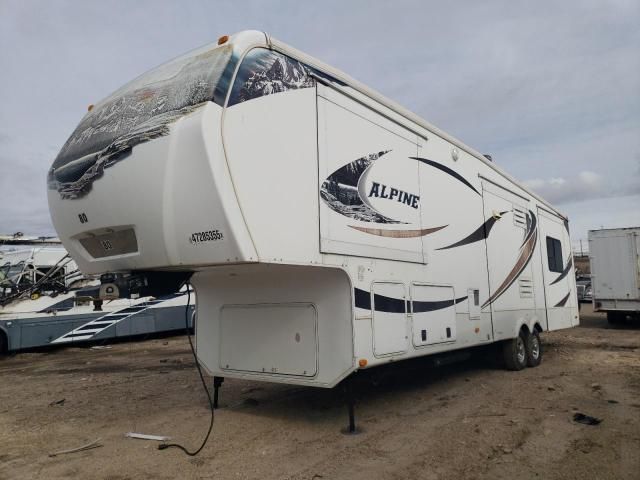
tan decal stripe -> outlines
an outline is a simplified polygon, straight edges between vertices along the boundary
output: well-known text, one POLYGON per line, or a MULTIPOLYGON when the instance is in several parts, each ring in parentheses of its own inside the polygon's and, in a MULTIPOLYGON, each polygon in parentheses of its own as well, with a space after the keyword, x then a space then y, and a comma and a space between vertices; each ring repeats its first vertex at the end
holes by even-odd
POLYGON ((513 268, 504 281, 490 298, 483 304, 481 308, 485 308, 489 304, 494 301, 506 291, 524 269, 531 259, 535 247, 537 236, 537 229, 523 247, 516 263, 513 268))
POLYGON ((368 234, 391 238, 410 238, 421 237, 438 231, 446 227, 447 225, 431 228, 412 230, 393 230, 374 228, 361 227, 349 225, 349 227, 368 234))

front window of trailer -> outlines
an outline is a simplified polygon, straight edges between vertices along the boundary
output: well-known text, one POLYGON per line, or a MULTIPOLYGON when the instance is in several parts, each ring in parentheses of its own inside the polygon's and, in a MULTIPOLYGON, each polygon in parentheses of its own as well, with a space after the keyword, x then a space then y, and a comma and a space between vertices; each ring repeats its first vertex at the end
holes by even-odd
POLYGON ((235 79, 229 98, 228 107, 264 96, 299 89, 313 87, 315 83, 312 75, 315 71, 299 61, 278 52, 262 48, 254 48, 244 57, 235 79))
POLYGON ((206 46, 164 64, 146 73, 119 89, 88 112, 60 151, 49 172, 48 184, 51 189, 57 189, 63 198, 77 198, 87 192, 93 179, 99 177, 103 170, 128 154, 134 146, 168 133, 168 125, 182 116, 210 101, 222 106, 226 97, 234 65, 233 46, 229 44, 221 47, 206 46))

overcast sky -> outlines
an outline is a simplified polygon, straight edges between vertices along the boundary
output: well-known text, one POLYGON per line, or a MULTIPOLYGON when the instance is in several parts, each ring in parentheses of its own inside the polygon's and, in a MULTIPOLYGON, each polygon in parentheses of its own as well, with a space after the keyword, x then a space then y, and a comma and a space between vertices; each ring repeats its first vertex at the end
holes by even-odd
POLYGON ((87 108, 135 76, 175 56, 227 34, 246 29, 259 29, 339 68, 396 101, 480 151, 492 154, 495 162, 549 200, 570 217, 574 246, 593 228, 640 225, 640 1, 461 1, 457 2, 421 1, 157 1, 60 1, 0 0, 0 211, 0 233, 54 234, 47 207, 45 178, 47 169, 87 108))

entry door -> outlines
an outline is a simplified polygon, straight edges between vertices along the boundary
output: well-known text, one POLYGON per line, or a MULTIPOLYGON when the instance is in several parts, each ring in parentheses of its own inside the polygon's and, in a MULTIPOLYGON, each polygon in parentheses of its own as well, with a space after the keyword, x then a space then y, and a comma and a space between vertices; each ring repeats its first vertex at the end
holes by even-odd
POLYGON ((374 346, 374 355, 380 356, 403 353, 407 351, 408 343, 407 313, 405 287, 403 283, 377 282, 372 285, 372 315, 374 346))
POLYGON ((545 298, 547 310, 548 329, 552 330, 570 327, 577 322, 577 315, 573 313, 577 306, 577 298, 575 290, 575 279, 569 235, 563 220, 538 208, 538 214, 540 225, 540 233, 541 257, 544 282, 545 298))
MULTIPOLYGON (((535 309, 535 293, 532 267, 531 263, 536 244, 535 219, 529 209, 527 200, 488 182, 483 182, 484 226, 484 234, 487 247, 489 283, 489 298, 480 300, 482 309, 491 308, 492 312, 507 312, 535 309)), ((494 315, 494 329, 496 319, 494 315)))

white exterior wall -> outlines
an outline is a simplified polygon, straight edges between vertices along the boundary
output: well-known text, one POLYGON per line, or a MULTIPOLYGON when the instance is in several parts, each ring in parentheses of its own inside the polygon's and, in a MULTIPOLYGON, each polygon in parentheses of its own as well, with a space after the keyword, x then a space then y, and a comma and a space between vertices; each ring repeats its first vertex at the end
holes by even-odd
POLYGON ((266 96, 235 105, 225 111, 223 123, 223 135, 229 170, 236 188, 237 198, 251 233, 260 261, 265 262, 306 263, 321 263, 318 241, 318 198, 314 193, 317 183, 317 134, 315 117, 316 98, 314 89, 308 88, 273 96, 266 96))

